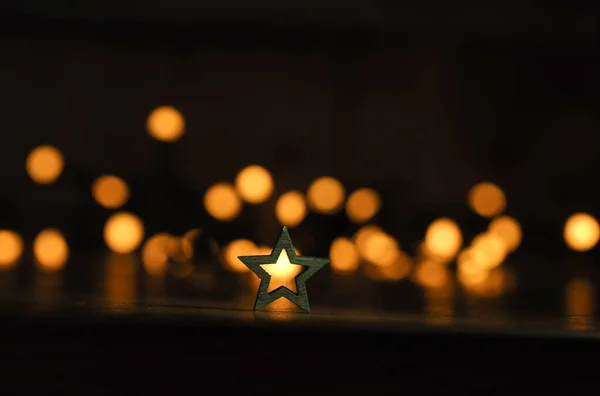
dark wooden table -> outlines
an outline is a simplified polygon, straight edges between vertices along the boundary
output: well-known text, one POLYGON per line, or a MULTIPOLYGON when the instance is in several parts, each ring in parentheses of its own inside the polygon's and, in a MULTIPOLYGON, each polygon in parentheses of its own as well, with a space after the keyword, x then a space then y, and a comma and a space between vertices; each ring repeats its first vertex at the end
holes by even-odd
POLYGON ((558 322, 525 320, 508 322, 435 320, 416 317, 379 317, 362 314, 318 314, 260 313, 186 307, 139 306, 133 310, 109 305, 56 307, 49 311, 38 305, 8 305, 2 307, 0 330, 0 355, 4 360, 0 390, 3 394, 57 394, 102 395, 118 393, 141 394, 275 394, 356 394, 366 392, 373 394, 597 394, 599 383, 595 361, 600 351, 600 340, 596 333, 566 332, 558 322))

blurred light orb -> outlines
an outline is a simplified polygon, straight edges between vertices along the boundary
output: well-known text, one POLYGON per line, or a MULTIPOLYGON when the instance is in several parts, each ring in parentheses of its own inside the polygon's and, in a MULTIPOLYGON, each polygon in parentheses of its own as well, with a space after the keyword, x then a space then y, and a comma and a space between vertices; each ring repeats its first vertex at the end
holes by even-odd
POLYGON ((371 224, 362 226, 359 230, 357 230, 353 237, 353 240, 358 249, 359 253, 362 255, 366 248, 366 242, 371 234, 376 233, 384 233, 384 231, 378 226, 371 224))
POLYGON ((471 244, 470 250, 474 260, 480 265, 488 269, 494 268, 500 265, 505 259, 508 253, 508 249, 503 239, 495 233, 489 232, 481 234, 474 238, 471 244))
POLYGON ((576 251, 586 251, 592 249, 597 244, 600 237, 600 227, 596 219, 592 216, 586 213, 576 213, 569 217, 564 226, 564 238, 567 245, 572 249, 576 251))
POLYGON ((256 249, 254 254, 256 255, 260 255, 265 256, 271 255, 273 249, 267 246, 258 246, 256 249))
POLYGON ((66 241, 63 235, 60 231, 51 228, 41 231, 35 238, 33 246, 34 255, 38 265, 42 270, 49 271, 54 271, 63 267, 69 256, 69 249, 66 241))
POLYGON ((204 198, 204 206, 208 213, 214 218, 221 221, 230 221, 237 217, 241 211, 242 207, 242 203, 235 189, 231 184, 224 182, 220 182, 211 186, 206 192, 204 198))
POLYGON ((515 251, 519 246, 522 239, 522 230, 518 221, 510 216, 502 216, 493 220, 488 227, 488 231, 495 233, 500 236, 509 251, 515 251))
POLYGON ((305 218, 307 211, 306 202, 303 194, 298 191, 290 191, 281 195, 277 201, 275 207, 275 213, 280 224, 290 227, 294 227, 300 224, 305 218))
POLYGON ((307 196, 308 202, 312 209, 319 213, 328 214, 335 212, 342 206, 345 196, 345 191, 343 185, 337 179, 330 177, 321 177, 312 182, 308 189, 307 196))
POLYGON ((40 146, 31 151, 26 160, 26 170, 33 181, 40 184, 49 184, 54 182, 59 177, 63 170, 64 164, 63 156, 59 150, 52 146, 48 145, 40 146))
POLYGON ((392 264, 387 266, 378 266, 367 262, 364 267, 365 275, 372 280, 388 282, 391 281, 398 281, 407 277, 411 272, 413 265, 413 261, 406 253, 399 251, 396 261, 392 264))
POLYGON ((366 236, 362 248, 362 252, 360 249, 359 251, 364 259, 378 266, 387 266, 393 264, 398 258, 399 246, 396 240, 391 236, 383 232, 372 232, 366 236))
POLYGON ((102 206, 111 209, 115 209, 124 205, 129 198, 129 189, 124 180, 116 176, 104 175, 95 180, 92 185, 92 194, 95 200, 102 206))
POLYGON ((144 235, 144 227, 140 218, 133 214, 128 212, 120 212, 112 215, 106 222, 104 228, 104 239, 108 247, 114 252, 124 254, 133 252, 141 243, 144 235))
POLYGON ((331 244, 329 257, 331 261, 330 264, 333 271, 339 274, 350 274, 354 272, 358 269, 360 261, 358 250, 350 238, 342 237, 338 237, 331 244))
POLYGON ((251 165, 241 170, 236 177, 235 182, 235 187, 240 197, 245 201, 249 203, 256 204, 266 201, 272 194, 274 187, 273 179, 268 170, 261 166, 257 165, 251 165))
POLYGON ((424 260, 416 265, 414 276, 416 283, 427 288, 439 288, 444 286, 450 281, 450 276, 446 266, 436 262, 428 260, 424 260))
POLYGON ((23 240, 19 234, 11 230, 0 230, 0 268, 5 269, 12 268, 17 261, 21 257, 23 250, 23 240))
POLYGON ((169 258, 168 253, 168 245, 173 238, 171 235, 164 233, 157 233, 147 240, 143 246, 141 251, 142 261, 145 269, 152 277, 163 277, 166 271, 169 258))
POLYGON ((473 186, 469 192, 468 197, 469 204, 474 212, 483 217, 489 218, 497 215, 504 211, 506 207, 506 198, 504 193, 500 187, 490 182, 482 182, 473 186))
POLYGON ((181 138, 184 132, 185 126, 185 122, 183 116, 178 110, 171 106, 162 106, 153 110, 148 117, 147 122, 147 128, 151 136, 159 141, 168 142, 174 142, 181 138))
POLYGON ((440 218, 431 223, 428 228, 425 235, 425 247, 427 252, 442 259, 451 259, 457 254, 463 242, 460 228, 454 221, 448 218, 440 218))
POLYGON ((480 284, 487 280, 490 272, 488 268, 483 264, 475 260, 471 249, 465 249, 457 256, 457 273, 459 282, 464 286, 469 287, 480 284))
POLYGON ((346 212, 348 217, 352 222, 360 224, 368 221, 379 212, 381 205, 381 201, 379 195, 375 190, 368 188, 362 188, 353 192, 349 197, 346 203, 346 212))
POLYGON ((257 247, 254 242, 246 239, 239 239, 231 242, 226 246, 223 252, 223 263, 229 271, 237 273, 244 273, 250 271, 247 266, 240 261, 238 256, 256 255, 257 247))

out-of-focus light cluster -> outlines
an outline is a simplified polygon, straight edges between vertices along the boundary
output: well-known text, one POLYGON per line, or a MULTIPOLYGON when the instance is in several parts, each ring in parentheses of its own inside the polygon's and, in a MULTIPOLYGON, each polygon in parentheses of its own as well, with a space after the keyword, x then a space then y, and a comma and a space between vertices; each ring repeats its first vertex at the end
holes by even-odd
POLYGON ((150 135, 157 140, 164 142, 174 142, 180 139, 184 133, 185 123, 183 116, 178 110, 171 106, 162 106, 153 110, 148 117, 147 122, 147 128, 150 135))
POLYGON ((15 266, 15 265, 21 256, 23 251, 23 241, 21 236, 13 230, 0 230, 0 269, 9 269, 15 266))
POLYGON ((592 216, 586 213, 576 213, 569 217, 564 226, 564 238, 568 246, 575 251, 586 251, 592 249, 597 244, 600 237, 600 227, 597 220, 592 216))
POLYGON ((26 160, 26 170, 33 181, 40 184, 49 184, 54 182, 59 177, 63 170, 64 164, 64 160, 61 152, 55 147, 48 145, 40 146, 31 151, 26 160))
POLYGON ((139 246, 143 239, 144 233, 144 227, 142 221, 134 214, 127 212, 120 212, 112 215, 106 222, 104 228, 104 238, 107 245, 113 252, 118 253, 125 254, 133 252, 139 246))
MULTIPOLYGON (((515 218, 505 215, 508 201, 503 190, 494 183, 487 181, 476 184, 468 191, 467 205, 478 215, 490 221, 487 228, 466 244, 459 223, 447 217, 436 218, 425 230, 424 237, 416 252, 405 251, 395 237, 374 223, 383 203, 378 191, 367 187, 348 192, 342 182, 331 176, 318 177, 304 190, 277 191, 271 171, 260 165, 253 164, 240 169, 232 180, 216 182, 205 191, 203 203, 207 213, 216 220, 226 222, 234 221, 242 212, 244 205, 271 205, 277 222, 288 227, 299 227, 311 212, 321 215, 345 213, 348 221, 361 227, 352 234, 340 235, 333 239, 329 249, 330 269, 339 276, 352 276, 360 271, 374 281, 392 282, 407 279, 425 288, 430 295, 445 296, 454 290, 454 276, 466 291, 478 296, 495 297, 503 294, 512 283, 510 273, 502 266, 508 256, 520 246, 523 236, 521 226, 515 218), (457 271, 450 270, 455 262, 457 271)), ((193 243, 200 233, 200 229, 193 229, 180 236, 162 232, 152 235, 144 242, 145 231, 142 219, 126 210, 110 214, 104 226, 104 241, 112 253, 109 260, 109 273, 133 276, 136 262, 132 253, 141 246, 141 257, 145 271, 154 278, 163 278, 169 269, 174 276, 187 277, 195 271, 190 261, 194 253, 193 243)), ((64 267, 70 255, 67 240, 60 230, 48 228, 39 232, 33 243, 33 253, 37 267, 44 272, 57 271, 64 267)), ((56 182, 64 170, 65 161, 60 150, 50 144, 33 148, 26 160, 26 172, 35 183, 46 185, 56 182)), ((160 106, 148 115, 146 123, 149 136, 166 144, 178 141, 185 134, 186 124, 183 115, 174 106, 160 106)), ((568 248, 582 252, 595 248, 600 238, 600 224, 591 214, 575 212, 565 223, 563 236, 568 248)), ((105 209, 120 210, 127 204, 131 192, 126 181, 115 175, 101 175, 91 185, 93 199, 105 209)), ((219 252, 222 265, 233 274, 249 274, 249 269, 238 260, 239 255, 271 255, 271 247, 257 244, 249 239, 237 239, 225 244, 219 252)), ((0 269, 12 269, 23 255, 24 243, 20 235, 13 230, 0 230, 0 269)), ((573 280, 567 288, 567 308, 575 315, 589 315, 593 289, 585 280, 573 280)), ((286 256, 268 267, 276 284, 285 284, 299 272, 286 256)), ((107 293, 121 300, 132 297, 133 290, 117 288, 107 293)))
POLYGON ((124 180, 116 176, 108 175, 104 175, 95 180, 92 185, 92 194, 97 203, 109 209, 116 209, 121 207, 126 203, 129 198, 129 189, 124 180))
POLYGON ((55 271, 61 269, 65 264, 69 256, 69 249, 64 235, 59 231, 55 229, 45 229, 38 234, 34 241, 33 248, 35 258, 39 268, 45 271, 55 271))
POLYGON ((506 198, 502 189, 495 184, 490 182, 482 182, 473 186, 469 192, 468 197, 469 204, 473 211, 483 217, 489 218, 497 215, 504 211, 506 207, 506 198))

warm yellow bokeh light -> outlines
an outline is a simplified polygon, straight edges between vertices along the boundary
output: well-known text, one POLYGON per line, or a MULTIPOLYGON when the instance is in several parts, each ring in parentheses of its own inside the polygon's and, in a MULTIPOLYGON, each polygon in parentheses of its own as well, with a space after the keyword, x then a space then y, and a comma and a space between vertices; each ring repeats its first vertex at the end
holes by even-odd
POLYGON ((141 243, 144 235, 144 227, 142 221, 134 214, 126 212, 119 212, 111 216, 106 222, 104 228, 104 239, 107 245, 113 252, 125 254, 133 252, 141 243))
POLYGON ((141 254, 144 267, 149 274, 154 277, 163 277, 166 271, 169 258, 168 251, 168 246, 173 238, 171 235, 164 233, 158 233, 148 239, 142 248, 141 254))
POLYGON ((151 136, 158 140, 165 142, 173 142, 179 139, 183 135, 185 127, 185 122, 181 113, 173 107, 169 106, 161 106, 152 111, 147 120, 147 128, 151 136))
POLYGON ((335 212, 337 210, 342 206, 345 196, 345 191, 343 185, 337 180, 331 177, 321 177, 312 182, 308 190, 307 197, 309 204, 314 211, 326 214, 335 212))
POLYGON ((240 197, 245 201, 249 203, 256 204, 266 201, 272 194, 274 187, 273 179, 268 170, 261 166, 257 165, 251 165, 241 170, 236 177, 235 182, 235 187, 240 197))
POLYGON ((490 273, 489 268, 483 263, 477 261, 474 256, 472 249, 465 249, 457 256, 457 275, 459 280, 463 286, 470 287, 481 284, 486 281, 490 273))
POLYGON ((362 188, 353 192, 349 197, 346 203, 346 212, 349 219, 355 223, 363 223, 369 220, 378 213, 381 205, 381 201, 379 195, 375 190, 368 188, 362 188))
POLYGON ((443 260, 447 260, 452 258, 456 255, 462 244, 462 234, 458 225, 452 220, 448 218, 440 218, 431 223, 426 231, 424 244, 426 251, 434 257, 437 257, 443 260))
POLYGON ((479 264, 488 269, 494 268, 500 265, 505 259, 508 253, 508 248, 505 242, 498 234, 490 232, 486 232, 475 237, 471 244, 470 250, 474 260, 479 264))
POLYGON ((33 248, 34 254, 38 267, 46 271, 54 271, 63 267, 69 256, 69 249, 66 241, 62 233, 55 229, 45 229, 37 235, 34 241, 33 248))
POLYGON ((302 193, 298 191, 290 191, 281 195, 277 201, 275 207, 275 213, 280 224, 290 227, 294 227, 300 224, 304 219, 307 212, 306 202, 302 193))
POLYGON ((282 286, 286 287, 293 292, 297 294, 297 290, 295 278, 303 271, 304 267, 301 265, 291 263, 288 256, 287 252, 284 248, 280 254, 275 264, 262 264, 261 266, 271 277, 268 287, 268 292, 271 292, 282 286))
POLYGON ((446 266, 436 262, 428 260, 423 261, 418 263, 415 269, 414 276, 415 282, 427 288, 437 288, 442 287, 448 283, 450 279, 450 275, 446 266))
POLYGON ((508 250, 513 251, 517 249, 521 242, 522 238, 522 230, 518 221, 510 216, 502 216, 493 220, 488 227, 488 231, 495 233, 503 240, 508 250))
POLYGON ((45 146, 40 146, 31 151, 26 160, 26 169, 31 179, 40 184, 49 184, 55 181, 61 174, 64 166, 63 156, 59 150, 52 146, 44 145, 45 146))
POLYGON ((388 266, 395 262, 398 258, 399 246, 396 240, 391 236, 383 232, 374 231, 368 234, 364 239, 364 243, 358 246, 359 252, 364 259, 378 266, 388 266))
POLYGON ((223 263, 227 269, 233 272, 240 273, 248 272, 250 271, 247 266, 240 261, 238 257, 241 256, 256 255, 257 247, 254 242, 244 239, 240 239, 231 242, 226 246, 223 252, 222 259, 223 263))
POLYGON ((238 216, 242 208, 242 203, 233 185, 225 182, 220 182, 211 186, 206 192, 204 198, 204 206, 208 213, 215 219, 223 221, 229 221, 238 216))
POLYGON ((355 272, 359 266, 360 258, 357 247, 356 247, 351 239, 344 237, 338 237, 332 243, 330 249, 330 265, 333 271, 340 274, 349 274, 355 272))
POLYGON ((412 259, 405 253, 401 251, 398 251, 397 258, 391 265, 383 266, 375 265, 367 262, 364 267, 365 275, 372 280, 381 281, 398 281, 407 277, 411 272, 413 265, 412 259))
POLYGON ((254 254, 257 255, 267 256, 271 254, 272 250, 273 249, 267 246, 258 246, 256 249, 254 254))
POLYGON ((96 179, 92 185, 92 194, 95 200, 101 205, 107 208, 114 209, 118 208, 124 205, 129 198, 129 189, 125 181, 120 178, 115 176, 105 175, 96 179))
POLYGON ((564 227, 564 238, 567 245, 572 249, 578 251, 586 251, 592 249, 597 244, 600 237, 600 227, 596 219, 592 216, 586 213, 576 213, 569 217, 564 227))
POLYGON ((473 186, 469 192, 468 197, 469 205, 473 211, 483 217, 489 218, 497 215, 504 211, 506 207, 506 198, 504 193, 500 187, 490 182, 482 182, 473 186))
POLYGON ((8 269, 13 267, 21 256, 23 249, 23 240, 19 234, 10 230, 0 230, 0 269, 8 269))

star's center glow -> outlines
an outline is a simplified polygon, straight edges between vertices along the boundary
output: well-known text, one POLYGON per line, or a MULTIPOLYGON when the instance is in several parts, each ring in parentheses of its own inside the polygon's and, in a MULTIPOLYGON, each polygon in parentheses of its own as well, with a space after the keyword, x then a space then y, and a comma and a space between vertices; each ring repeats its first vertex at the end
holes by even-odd
POLYGON ((304 266, 291 263, 285 249, 282 250, 275 264, 262 264, 261 266, 271 277, 268 289, 268 293, 282 286, 283 286, 297 294, 297 290, 295 278, 302 272, 304 266))

